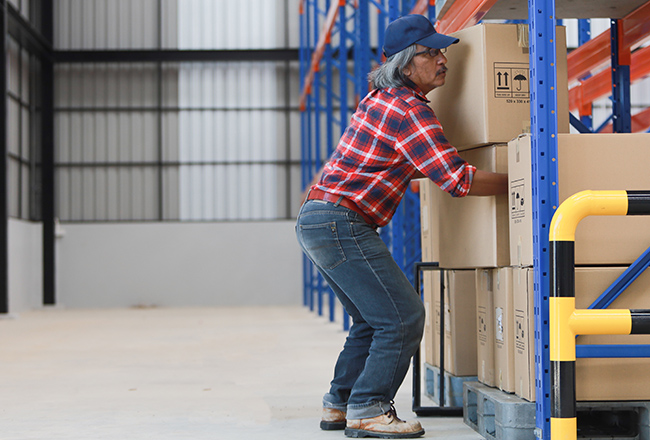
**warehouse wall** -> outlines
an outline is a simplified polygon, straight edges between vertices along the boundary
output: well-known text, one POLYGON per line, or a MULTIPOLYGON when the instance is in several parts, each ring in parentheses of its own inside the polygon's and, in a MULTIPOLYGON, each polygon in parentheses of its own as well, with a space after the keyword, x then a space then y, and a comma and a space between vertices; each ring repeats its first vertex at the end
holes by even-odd
MULTIPOLYGON (((101 307, 278 304, 299 304, 302 293, 302 259, 293 230, 293 219, 300 200, 299 128, 297 62, 253 62, 60 64, 56 70, 56 129, 57 213, 62 234, 57 241, 57 303, 65 307, 101 307)), ((55 0, 55 48, 60 49, 272 49, 298 46, 298 0, 96 0, 55 0)))
POLYGON ((42 261, 42 224, 15 219, 10 219, 8 230, 9 254, 9 312, 13 314, 40 307, 42 303, 43 266, 42 261))
POLYGON ((64 307, 75 308, 153 306, 211 306, 300 304, 302 292, 302 259, 295 237, 293 221, 264 222, 103 224, 63 224, 57 244, 59 294, 58 303, 64 307))

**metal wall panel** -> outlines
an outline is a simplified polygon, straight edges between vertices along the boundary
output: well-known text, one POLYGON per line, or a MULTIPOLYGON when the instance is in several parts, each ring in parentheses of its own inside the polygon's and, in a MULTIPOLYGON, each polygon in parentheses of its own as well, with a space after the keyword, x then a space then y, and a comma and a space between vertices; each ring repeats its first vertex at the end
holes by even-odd
MULTIPOLYGON (((84 64, 80 65, 58 65, 56 71, 55 95, 57 104, 55 120, 59 215, 62 220, 159 220, 159 206, 161 202, 160 135, 162 123, 157 86, 159 74, 157 66, 150 64, 84 64)), ((161 77, 177 77, 177 73, 171 74, 164 67, 161 77)), ((175 103, 172 97, 167 103, 175 103)))
MULTIPOLYGON (((285 47, 286 9, 286 0, 239 0, 235 2, 228 0, 184 0, 178 3, 179 31, 179 49, 262 49, 281 48, 285 47)), ((293 2, 297 11, 297 2, 293 2)))
POLYGON ((182 165, 180 170, 181 218, 194 220, 211 219, 271 219, 281 217, 285 214, 279 211, 276 190, 278 184, 277 170, 284 165, 278 162, 285 145, 277 142, 278 138, 286 139, 284 108, 279 108, 277 99, 278 67, 275 63, 234 62, 230 63, 207 63, 182 65, 179 75, 179 159, 182 165))
POLYGON ((170 19, 175 13, 176 1, 142 0, 54 0, 55 26, 54 44, 57 49, 150 49, 159 48, 159 13, 165 19, 164 23, 171 23, 170 19))
MULTIPOLYGON (((298 148, 287 144, 298 140, 298 126, 292 118, 288 102, 297 96, 297 67, 287 62, 260 61, 256 62, 214 62, 166 64, 161 69, 159 64, 98 64, 86 63, 58 65, 56 72, 56 153, 60 219, 70 221, 115 220, 251 220, 287 218, 292 212, 290 197, 291 163, 299 164, 298 148)), ((60 49, 123 49, 162 48, 235 50, 284 48, 289 40, 286 28, 289 4, 297 8, 297 0, 244 0, 236 2, 215 0, 163 0, 111 1, 55 0, 56 26, 55 46, 60 49)))

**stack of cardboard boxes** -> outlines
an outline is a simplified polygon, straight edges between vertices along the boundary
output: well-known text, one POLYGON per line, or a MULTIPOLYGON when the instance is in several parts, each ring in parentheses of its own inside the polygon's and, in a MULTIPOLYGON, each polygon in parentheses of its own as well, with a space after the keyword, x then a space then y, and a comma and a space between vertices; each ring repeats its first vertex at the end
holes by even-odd
MULTIPOLYGON (((650 158, 650 134, 558 134, 558 191, 560 203, 575 193, 585 190, 638 190, 650 188, 650 175, 646 172, 650 158)), ((590 216, 581 221, 575 233, 575 287, 577 308, 587 309, 650 245, 650 217, 602 216, 590 216)), ((514 277, 518 282, 514 294, 523 306, 514 312, 522 316, 522 325, 528 325, 528 333, 532 338, 533 261, 531 171, 530 136, 525 135, 509 142, 510 235, 510 256, 512 265, 516 265, 514 277)), ((576 391, 578 400, 650 400, 650 371, 647 359, 578 359, 576 365, 576 391)), ((609 308, 650 308, 650 274, 642 274, 609 308)), ((649 344, 650 337, 645 335, 629 336, 579 336, 576 344, 649 344)), ((534 401, 534 384, 531 379, 532 370, 523 364, 515 372, 515 381, 525 385, 528 389, 516 389, 517 394, 534 401)), ((521 355, 530 358, 534 349, 531 337, 522 346, 521 355)))
MULTIPOLYGON (((449 141, 468 162, 483 170, 509 173, 509 195, 454 199, 427 180, 420 181, 423 261, 438 261, 445 270, 445 371, 455 377, 478 376, 479 381, 531 401, 535 400, 531 178, 530 127, 528 27, 514 24, 482 24, 455 33, 461 42, 450 47, 447 54, 449 70, 445 86, 431 92, 428 97, 449 141)), ((650 134, 583 135, 569 134, 565 28, 557 27, 558 114, 558 185, 560 202, 580 190, 650 189, 650 177, 644 169, 650 161, 650 134)), ((602 217, 584 219, 576 233, 576 307, 586 309, 650 244, 650 217, 602 217)), ((650 398, 650 372, 645 359, 580 359, 577 363, 577 394, 579 400, 625 400, 650 398)), ((425 305, 429 315, 425 332, 425 361, 439 368, 440 279, 438 273, 424 272, 425 305)), ((642 275, 611 308, 650 308, 650 288, 650 275, 642 275)), ((582 336, 577 343, 650 343, 650 336, 582 336)))

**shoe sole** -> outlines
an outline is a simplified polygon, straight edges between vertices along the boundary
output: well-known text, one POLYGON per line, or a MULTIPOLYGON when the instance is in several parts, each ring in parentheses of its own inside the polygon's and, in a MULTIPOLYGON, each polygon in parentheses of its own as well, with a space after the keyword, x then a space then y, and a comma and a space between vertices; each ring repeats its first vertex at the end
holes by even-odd
POLYGON ((369 437, 376 438, 393 439, 412 438, 416 438, 421 437, 425 433, 424 429, 416 432, 410 433, 384 433, 365 430, 355 429, 349 428, 345 428, 345 436, 353 438, 362 438, 369 437))
POLYGON ((323 430, 328 430, 326 431, 335 430, 344 430, 346 427, 346 423, 345 421, 341 422, 335 422, 321 421, 320 424, 320 428, 323 430))

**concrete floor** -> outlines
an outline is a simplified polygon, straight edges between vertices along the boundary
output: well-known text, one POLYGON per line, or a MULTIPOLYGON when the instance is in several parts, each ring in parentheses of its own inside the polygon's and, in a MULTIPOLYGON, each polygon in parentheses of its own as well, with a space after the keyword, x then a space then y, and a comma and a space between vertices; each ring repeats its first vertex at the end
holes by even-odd
MULTIPOLYGON (((346 337, 339 323, 331 323, 302 307, 288 307, 86 310, 43 309, 0 320, 0 440, 73 440, 260 439, 345 439, 342 431, 326 432, 319 429, 321 396, 328 386, 335 359, 346 337)), ((458 418, 421 418, 427 432, 423 438, 473 440, 482 438, 458 418)), ((410 377, 396 397, 396 407, 401 418, 412 419, 410 377)), ((432 404, 424 397, 423 406, 432 404)))

